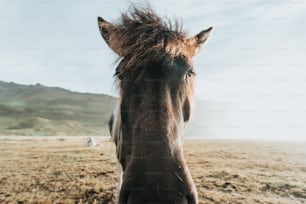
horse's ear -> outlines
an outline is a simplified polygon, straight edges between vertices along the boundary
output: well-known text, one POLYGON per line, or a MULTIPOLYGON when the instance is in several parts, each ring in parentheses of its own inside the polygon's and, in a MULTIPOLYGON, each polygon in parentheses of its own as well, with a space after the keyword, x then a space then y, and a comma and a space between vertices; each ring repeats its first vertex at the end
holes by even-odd
POLYGON ((202 31, 196 35, 192 37, 187 39, 186 41, 186 45, 188 48, 189 56, 193 57, 194 56, 199 53, 200 50, 203 44, 205 43, 209 36, 213 28, 214 27, 210 27, 207 29, 202 31))
POLYGON ((114 52, 120 56, 122 56, 122 54, 117 42, 115 38, 116 32, 119 32, 117 26, 109 22, 108 22, 101 17, 98 17, 98 24, 100 32, 103 38, 108 45, 114 52))

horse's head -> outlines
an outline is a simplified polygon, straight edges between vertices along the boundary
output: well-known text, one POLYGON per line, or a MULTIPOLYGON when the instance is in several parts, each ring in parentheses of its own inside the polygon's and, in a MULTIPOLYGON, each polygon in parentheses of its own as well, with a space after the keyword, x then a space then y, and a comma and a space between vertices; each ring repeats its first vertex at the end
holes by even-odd
POLYGON ((121 152, 119 158, 124 170, 125 170, 120 202, 143 203, 149 202, 176 203, 196 202, 196 193, 193 182, 184 159, 182 145, 182 139, 185 123, 189 121, 193 102, 195 70, 192 64, 192 59, 199 51, 211 32, 212 28, 207 29, 192 37, 187 38, 185 33, 181 31, 179 24, 164 23, 151 9, 134 9, 128 14, 123 14, 119 24, 112 24, 98 16, 99 28, 103 38, 112 50, 120 56, 121 60, 115 72, 120 88, 120 102, 119 111, 122 136, 121 152))

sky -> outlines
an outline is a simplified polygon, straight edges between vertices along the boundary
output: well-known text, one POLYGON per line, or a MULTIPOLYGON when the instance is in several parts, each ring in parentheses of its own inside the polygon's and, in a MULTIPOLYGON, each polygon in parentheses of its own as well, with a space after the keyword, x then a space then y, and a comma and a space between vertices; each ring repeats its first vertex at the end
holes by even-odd
MULTIPOLYGON (((212 1, 204 0, 155 0, 150 2, 159 15, 182 20, 185 29, 191 36, 210 26, 214 27, 213 33, 201 52, 194 59, 194 66, 197 71, 196 90, 196 96, 199 100, 208 101, 212 108, 203 112, 216 119, 211 130, 213 137, 306 139, 306 2, 302 0, 282 0, 276 1, 254 0, 247 1, 229 0, 212 1), (224 122, 220 127, 218 115, 224 122)), ((121 0, 94 0, 90 1, 74 0, 57 1, 49 0, 1 0, 0 5, 0 80, 26 84, 34 84, 39 83, 49 86, 59 86, 75 91, 118 95, 112 78, 117 57, 107 46, 99 34, 96 17, 101 16, 110 21, 115 21, 130 5, 129 1, 121 0)))

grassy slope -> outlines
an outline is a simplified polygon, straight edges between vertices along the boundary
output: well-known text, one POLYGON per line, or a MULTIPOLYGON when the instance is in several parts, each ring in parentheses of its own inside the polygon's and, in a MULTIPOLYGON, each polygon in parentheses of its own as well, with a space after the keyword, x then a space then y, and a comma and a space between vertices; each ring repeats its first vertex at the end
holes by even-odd
POLYGON ((107 122, 115 104, 117 98, 101 94, 92 94, 72 92, 61 88, 53 88, 40 85, 32 85, 28 86, 11 83, 0 82, 0 135, 104 135, 108 134, 107 122))

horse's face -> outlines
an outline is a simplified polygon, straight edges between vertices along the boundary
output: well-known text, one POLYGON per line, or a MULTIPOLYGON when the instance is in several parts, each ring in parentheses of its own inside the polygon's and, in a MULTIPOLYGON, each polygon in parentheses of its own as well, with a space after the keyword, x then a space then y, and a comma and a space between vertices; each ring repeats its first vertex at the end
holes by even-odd
MULTIPOLYGON (((125 171, 122 192, 129 191, 130 195, 126 197, 131 201, 126 203, 179 203, 177 204, 187 203, 187 197, 182 196, 195 191, 191 177, 188 173, 188 169, 184 161, 182 153, 182 139, 185 123, 189 120, 190 116, 193 98, 193 84, 195 72, 188 58, 182 56, 171 59, 166 54, 166 58, 159 61, 150 62, 144 67, 140 66, 131 73, 128 72, 120 76, 121 100, 121 112, 123 141, 126 141, 124 149, 124 154, 128 155, 124 164, 125 171), (157 193, 151 190, 145 188, 154 185, 161 186, 157 193)), ((124 59, 119 66, 124 66, 125 62, 124 59)))
POLYGON ((117 112, 121 131, 117 145, 120 149, 118 158, 125 171, 123 185, 120 194, 119 202, 126 203, 150 203, 154 202, 161 203, 196 203, 196 193, 194 185, 184 158, 181 139, 184 131, 184 124, 189 121, 193 102, 193 87, 195 72, 191 62, 201 46, 208 38, 212 28, 203 31, 193 37, 186 39, 184 34, 177 29, 173 30, 171 26, 166 26, 151 10, 143 11, 135 9, 131 15, 123 15, 119 25, 114 25, 98 17, 98 23, 102 36, 112 50, 122 57, 115 74, 119 82, 120 92, 120 107, 117 112))
MULTIPOLYGON (((169 140, 177 139, 182 135, 184 127, 184 122, 189 121, 193 99, 193 84, 195 73, 194 69, 190 62, 187 58, 182 56, 171 59, 166 55, 166 59, 161 59, 161 61, 154 61, 150 62, 144 67, 141 66, 131 73, 120 74, 121 100, 121 108, 122 124, 128 134, 139 133, 134 136, 137 136, 153 133, 161 134, 169 140)), ((124 65, 124 58, 122 63, 124 65)))
MULTIPOLYGON (((173 120, 177 123, 183 124, 182 121, 188 122, 190 115, 190 111, 193 98, 193 84, 195 75, 195 71, 189 59, 183 56, 179 56, 172 59, 167 55, 159 61, 153 61, 142 67, 141 66, 132 73, 128 73, 120 75, 121 83, 122 103, 124 107, 124 110, 135 110, 126 112, 134 118, 142 114, 145 114, 149 111, 159 112, 168 114, 167 120, 173 120), (145 112, 136 111, 144 105, 145 112)), ((157 121, 160 123, 162 122, 167 123, 167 121, 157 121)), ((135 121, 129 119, 130 122, 135 121)), ((147 127, 148 130, 151 127, 147 127)))

